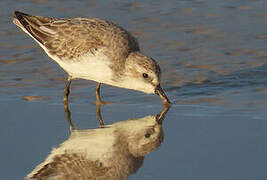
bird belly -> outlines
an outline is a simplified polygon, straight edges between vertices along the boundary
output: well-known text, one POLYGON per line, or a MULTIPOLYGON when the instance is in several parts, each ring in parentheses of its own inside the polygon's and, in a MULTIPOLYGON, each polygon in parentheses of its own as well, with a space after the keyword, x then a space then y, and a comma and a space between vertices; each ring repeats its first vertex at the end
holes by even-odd
POLYGON ((106 57, 100 57, 92 55, 85 55, 85 56, 77 58, 77 59, 70 60, 72 59, 66 59, 62 60, 57 58, 58 57, 52 57, 69 75, 70 76, 74 79, 74 78, 78 78, 82 79, 91 80, 98 82, 109 84, 112 84, 112 70, 110 67, 111 62, 106 59, 106 57))
POLYGON ((73 78, 79 78, 83 79, 92 80, 99 82, 103 82, 107 81, 111 79, 112 74, 111 70, 107 64, 100 62, 94 61, 90 61, 92 62, 60 62, 59 65, 73 78))

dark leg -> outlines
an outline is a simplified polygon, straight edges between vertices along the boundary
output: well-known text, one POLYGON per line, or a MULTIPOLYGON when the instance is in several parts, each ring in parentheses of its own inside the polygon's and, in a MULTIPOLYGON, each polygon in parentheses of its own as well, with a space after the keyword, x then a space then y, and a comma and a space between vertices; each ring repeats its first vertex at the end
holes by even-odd
POLYGON ((72 81, 70 77, 67 79, 67 81, 64 91, 64 95, 63 99, 64 103, 67 102, 68 104, 68 98, 70 91, 70 86, 72 81))
POLYGON ((96 104, 102 104, 101 98, 100 95, 100 87, 101 83, 97 83, 96 86, 95 92, 96 96, 96 104))

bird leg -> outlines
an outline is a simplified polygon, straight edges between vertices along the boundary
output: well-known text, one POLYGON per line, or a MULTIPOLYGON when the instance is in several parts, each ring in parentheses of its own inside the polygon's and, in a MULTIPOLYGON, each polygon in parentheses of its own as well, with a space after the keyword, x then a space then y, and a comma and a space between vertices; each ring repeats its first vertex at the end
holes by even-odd
POLYGON ((96 98, 96 104, 101 104, 102 100, 101 102, 100 91, 100 87, 101 83, 97 83, 96 86, 95 92, 96 98))
POLYGON ((68 77, 66 85, 64 89, 64 94, 63 101, 65 105, 65 102, 68 103, 68 97, 70 93, 70 86, 72 81, 70 77, 68 77))

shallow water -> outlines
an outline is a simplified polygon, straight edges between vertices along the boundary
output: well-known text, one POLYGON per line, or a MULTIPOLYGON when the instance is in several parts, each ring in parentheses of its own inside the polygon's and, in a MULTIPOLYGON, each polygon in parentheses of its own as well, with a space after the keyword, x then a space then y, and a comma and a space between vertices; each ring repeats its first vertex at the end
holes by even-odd
MULTIPOLYGON (((65 118, 62 100, 65 72, 54 62, 28 37, 12 23, 12 14, 15 9, 36 15, 62 17, 96 17, 110 20, 126 28, 138 38, 142 51, 156 59, 160 65, 163 73, 162 84, 173 104, 163 124, 165 136, 164 141, 157 151, 146 156, 144 163, 137 173, 127 179, 177 179, 220 180, 253 179, 262 180, 267 179, 266 167, 267 163, 267 110, 267 63, 266 42, 267 16, 266 12, 267 2, 262 0, 239 0, 219 1, 209 0, 151 1, 141 2, 116 0, 112 2, 100 1, 65 1, 33 0, 2 0, 0 4, 3 8, 0 12, 0 75, 0 105, 1 121, 0 132, 1 150, 0 159, 1 179, 23 179, 33 168, 44 160, 52 148, 67 139, 69 135, 69 127, 65 118)), ((103 86, 102 93, 104 99, 116 103, 102 107, 102 113, 105 123, 109 124, 133 118, 139 118, 149 115, 156 115, 161 109, 160 99, 156 96, 107 86, 103 86)), ((74 124, 82 129, 99 127, 95 112, 94 82, 79 80, 73 82, 70 104, 74 124)))

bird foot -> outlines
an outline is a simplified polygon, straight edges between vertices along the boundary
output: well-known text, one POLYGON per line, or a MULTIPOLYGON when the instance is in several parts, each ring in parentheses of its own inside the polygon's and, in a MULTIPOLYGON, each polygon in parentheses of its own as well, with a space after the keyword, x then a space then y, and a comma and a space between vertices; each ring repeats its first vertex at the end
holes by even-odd
POLYGON ((113 104, 115 102, 103 101, 98 101, 94 102, 94 104, 99 105, 104 105, 113 104))

